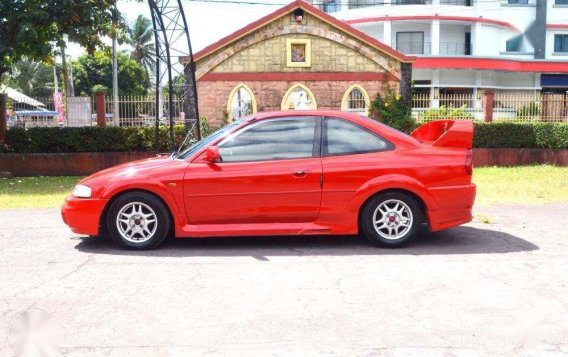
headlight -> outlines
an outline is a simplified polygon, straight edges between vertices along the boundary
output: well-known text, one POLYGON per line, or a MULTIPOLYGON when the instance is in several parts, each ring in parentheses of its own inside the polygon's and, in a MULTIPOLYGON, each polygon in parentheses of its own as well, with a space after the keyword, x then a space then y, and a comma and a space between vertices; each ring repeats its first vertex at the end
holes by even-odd
POLYGON ((74 187, 72 194, 73 196, 81 198, 90 198, 92 194, 92 190, 90 187, 83 185, 79 184, 74 187))

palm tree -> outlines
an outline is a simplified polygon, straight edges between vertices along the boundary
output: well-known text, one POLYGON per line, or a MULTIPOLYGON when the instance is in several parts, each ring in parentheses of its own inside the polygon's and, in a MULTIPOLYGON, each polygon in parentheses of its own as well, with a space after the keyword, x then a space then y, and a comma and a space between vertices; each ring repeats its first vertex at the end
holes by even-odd
POLYGON ((129 30, 129 34, 128 43, 132 46, 131 57, 142 65, 150 75, 155 67, 155 51, 153 29, 151 21, 142 15, 139 15, 129 30))
POLYGON ((42 62, 38 62, 25 58, 12 67, 12 73, 6 76, 6 85, 15 89, 31 97, 42 97, 51 96, 53 92, 53 69, 42 62))

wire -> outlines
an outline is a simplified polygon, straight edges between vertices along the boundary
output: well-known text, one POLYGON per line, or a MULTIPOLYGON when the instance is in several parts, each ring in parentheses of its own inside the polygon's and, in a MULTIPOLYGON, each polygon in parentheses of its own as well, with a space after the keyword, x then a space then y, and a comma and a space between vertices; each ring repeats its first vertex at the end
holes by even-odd
MULTIPOLYGON (((183 0, 190 2, 216 3, 225 4, 261 5, 274 6, 282 6, 290 4, 292 2, 274 2, 252 1, 230 0, 183 0)), ((355 7, 355 9, 360 8, 375 6, 386 5, 397 5, 401 6, 418 5, 433 5, 431 4, 422 4, 402 3, 399 1, 382 1, 378 0, 375 2, 367 3, 363 2, 360 7, 355 7)), ((321 5, 331 4, 340 5, 349 5, 353 3, 349 1, 333 1, 335 2, 327 1, 314 1, 309 4, 316 6, 321 5)), ((501 3, 506 4, 501 0, 473 0, 473 3, 485 3, 492 4, 501 3)), ((454 5, 452 4, 445 4, 441 3, 440 5, 454 5)), ((459 9, 460 13, 464 9, 459 9)), ((466 6, 469 7, 475 7, 473 6, 466 6)))

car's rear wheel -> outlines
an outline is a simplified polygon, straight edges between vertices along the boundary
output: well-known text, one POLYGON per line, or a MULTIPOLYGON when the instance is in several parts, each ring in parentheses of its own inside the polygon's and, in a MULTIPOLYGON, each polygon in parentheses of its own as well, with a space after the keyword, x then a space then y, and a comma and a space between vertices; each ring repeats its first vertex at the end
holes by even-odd
POLYGON ((155 248, 163 242, 167 237, 170 231, 171 221, 170 216, 165 205, 159 199, 152 195, 144 192, 129 192, 120 196, 112 202, 107 215, 107 229, 110 237, 114 241, 125 248, 138 250, 155 248))
POLYGON ((399 192, 385 192, 374 197, 365 204, 362 211, 360 219, 360 226, 367 239, 374 244, 379 246, 395 248, 404 246, 413 240, 417 235, 423 222, 423 213, 419 204, 413 197, 399 192))

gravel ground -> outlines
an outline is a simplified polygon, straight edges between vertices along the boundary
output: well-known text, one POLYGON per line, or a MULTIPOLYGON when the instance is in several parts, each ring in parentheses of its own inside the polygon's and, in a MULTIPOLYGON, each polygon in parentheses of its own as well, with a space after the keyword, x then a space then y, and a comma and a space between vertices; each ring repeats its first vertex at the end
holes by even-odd
POLYGON ((494 206, 481 212, 491 224, 476 223, 423 237, 406 249, 392 250, 374 248, 358 237, 297 237, 176 240, 156 251, 134 252, 121 250, 105 239, 80 237, 71 233, 61 221, 58 210, 0 211, 0 356, 12 355, 11 349, 19 346, 24 311, 30 316, 51 316, 45 323, 55 355, 84 356, 279 355, 492 356, 501 355, 552 356, 568 354, 568 234, 566 229, 568 204, 540 206, 494 206))

